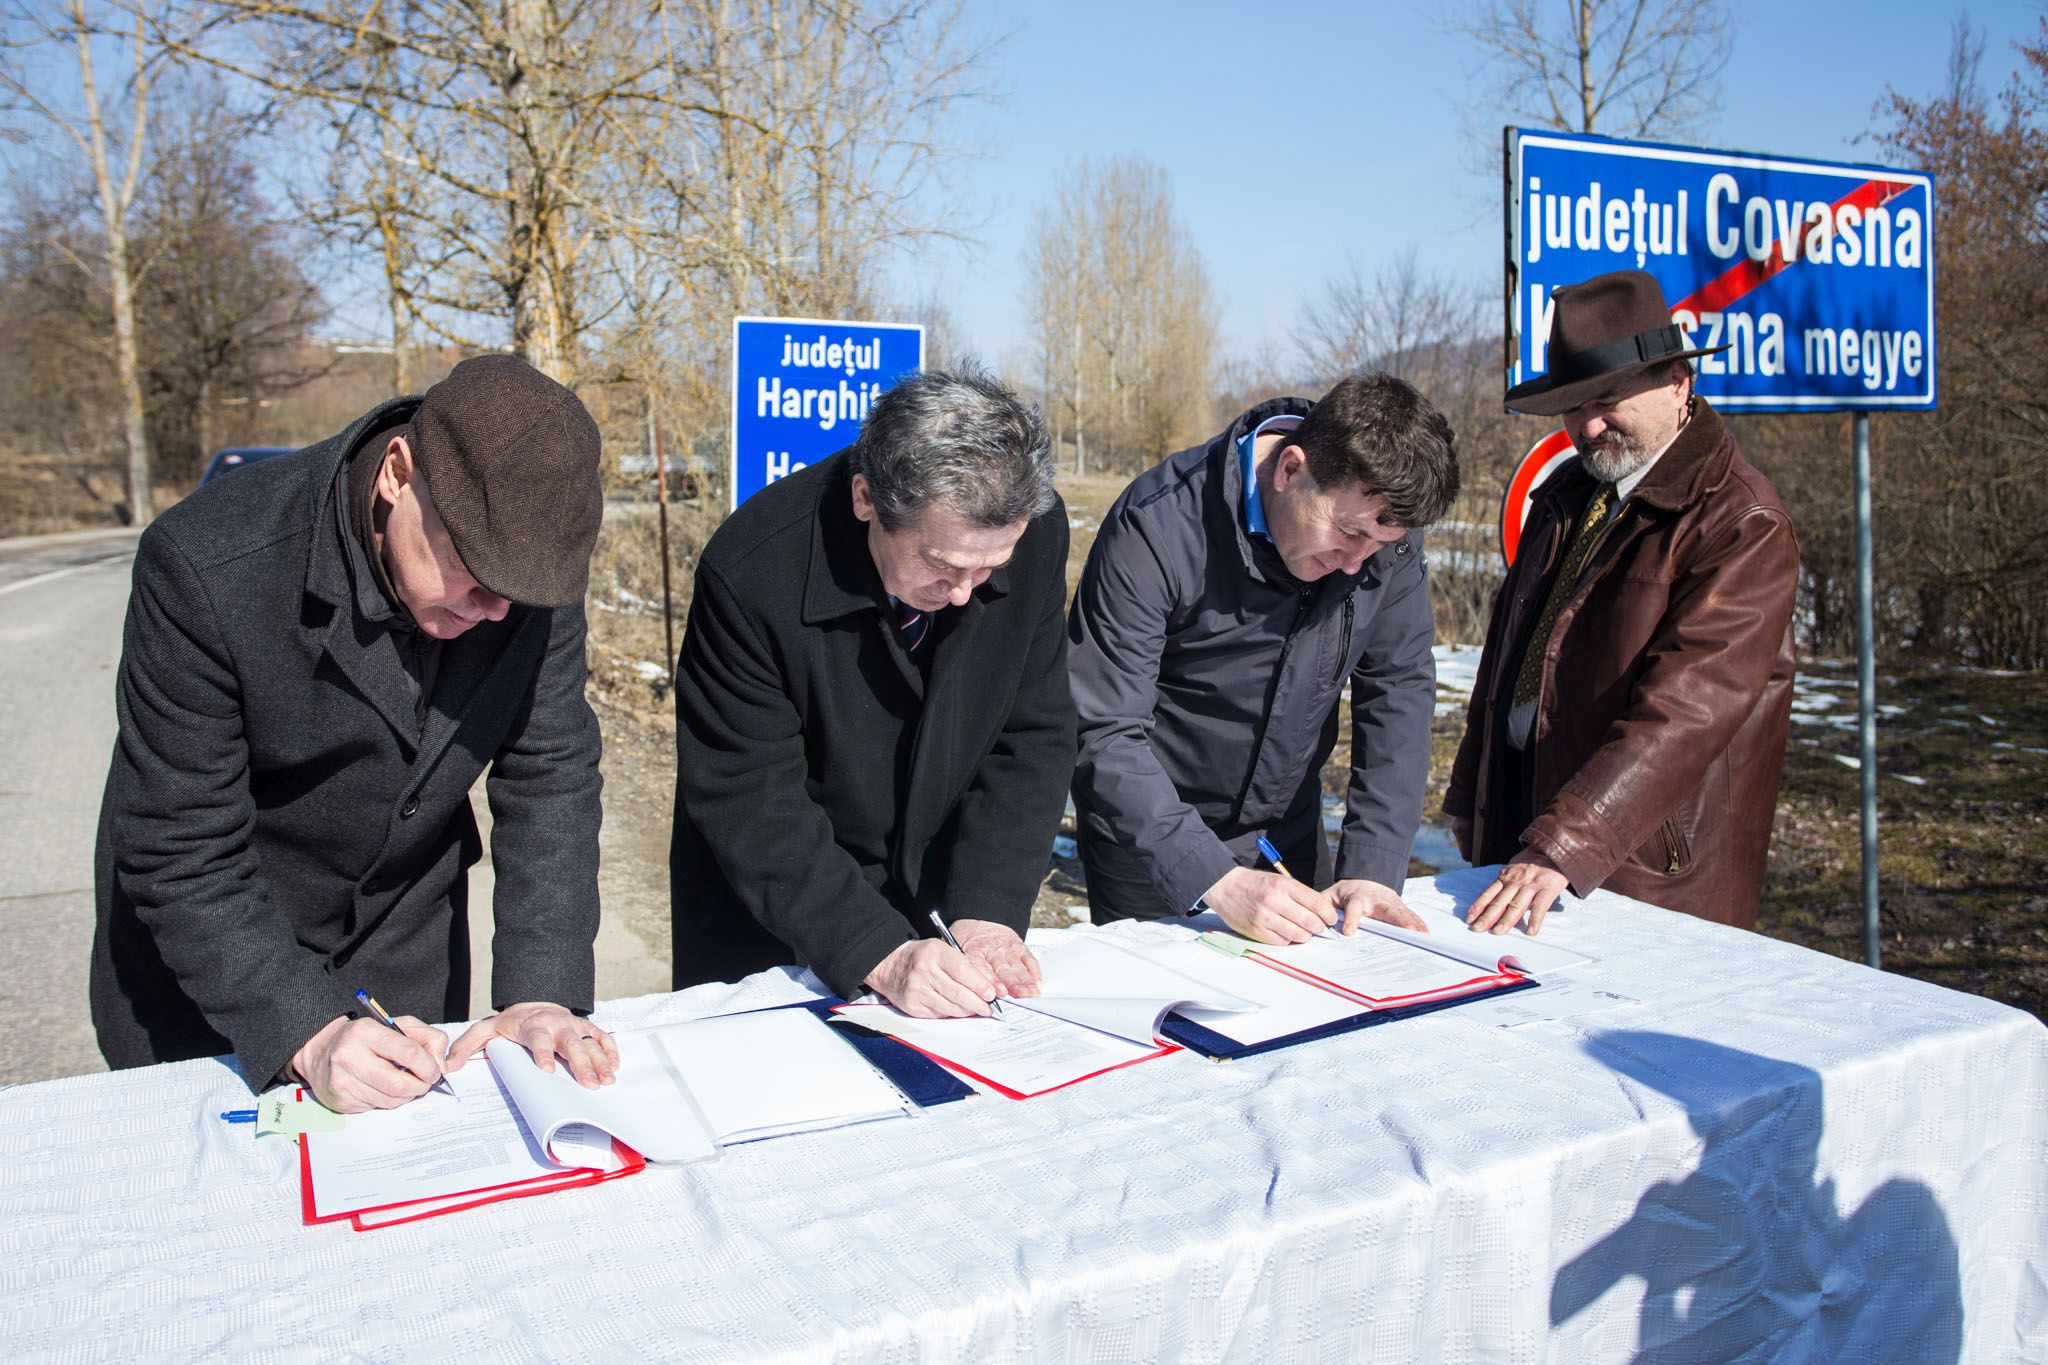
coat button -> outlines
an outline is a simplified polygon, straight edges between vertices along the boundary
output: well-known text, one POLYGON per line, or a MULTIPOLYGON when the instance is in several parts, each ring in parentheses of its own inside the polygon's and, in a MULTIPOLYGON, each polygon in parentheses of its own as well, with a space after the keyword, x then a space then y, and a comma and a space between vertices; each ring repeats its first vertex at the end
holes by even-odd
POLYGON ((401 818, 410 818, 418 811, 420 802, 416 796, 406 800, 400 809, 399 814, 401 818))

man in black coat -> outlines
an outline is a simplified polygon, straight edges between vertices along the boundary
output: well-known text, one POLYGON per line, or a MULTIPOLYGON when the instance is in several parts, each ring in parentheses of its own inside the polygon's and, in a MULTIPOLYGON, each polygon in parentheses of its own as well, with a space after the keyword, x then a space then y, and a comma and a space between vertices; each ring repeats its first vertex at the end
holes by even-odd
POLYGON ((1038 967, 1022 941, 1071 773, 1075 727, 1064 662, 1066 515, 1053 487, 1049 444, 1038 416, 984 375, 914 374, 877 399, 854 446, 762 490, 726 520, 702 554, 677 674, 678 779, 671 867, 675 986, 732 979, 775 964, 805 964, 844 997, 872 988, 908 1012, 929 1018, 986 1014, 997 995, 1035 993, 1038 967), (931 910, 948 921, 965 954, 936 936, 931 910))
POLYGON ((596 428, 576 396, 517 358, 468 359, 425 395, 383 403, 335 438, 211 483, 151 525, 139 543, 117 687, 119 733, 101 805, 90 1000, 103 1054, 117 1068, 235 1052, 252 1088, 295 1078, 335 1110, 394 1107, 416 1096, 498 1034, 519 1040, 550 1070, 558 1053, 585 1085, 610 1079, 617 1055, 605 1034, 570 1012, 593 1006, 600 736, 584 692, 584 585, 602 507, 596 428), (468 792, 488 763, 496 879, 492 998, 499 1011, 449 1047, 417 1018, 464 1018, 470 990, 464 871, 481 853, 468 792), (402 1016, 394 1032, 357 1006, 360 988, 402 1016))

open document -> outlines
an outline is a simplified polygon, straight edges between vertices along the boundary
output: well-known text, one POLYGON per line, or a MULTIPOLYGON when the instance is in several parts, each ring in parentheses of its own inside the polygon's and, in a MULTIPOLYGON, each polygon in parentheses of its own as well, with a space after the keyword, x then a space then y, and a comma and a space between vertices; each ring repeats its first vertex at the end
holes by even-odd
POLYGON ((621 1059, 614 1085, 584 1090, 559 1063, 554 1073, 540 1071, 523 1047, 499 1038, 486 1044, 486 1060, 447 1074, 453 1096, 432 1092, 395 1110, 349 1115, 338 1131, 304 1134, 301 1149, 302 1200, 307 1223, 348 1218, 359 1230, 629 1174, 652 1162, 687 1162, 713 1157, 724 1145, 908 1115, 916 1106, 815 1015, 804 1009, 774 1009, 614 1032, 621 1059))
POLYGON ((1151 954, 1089 933, 1074 932, 1033 946, 1044 979, 1039 997, 1003 999, 1000 1017, 939 1020, 914 1019, 885 1004, 856 1004, 837 1007, 834 1016, 892 1037, 1009 1098, 1027 1098, 1178 1049, 1158 1037, 1163 1018, 1172 1011, 1195 1008, 1222 1015, 1256 1012, 1258 1002, 1182 972, 1151 954))

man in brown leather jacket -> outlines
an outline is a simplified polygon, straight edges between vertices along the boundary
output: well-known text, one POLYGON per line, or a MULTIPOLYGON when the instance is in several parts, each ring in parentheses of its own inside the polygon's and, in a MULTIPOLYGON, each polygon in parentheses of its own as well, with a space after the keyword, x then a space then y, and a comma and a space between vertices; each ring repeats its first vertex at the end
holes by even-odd
POLYGON ((1602 886, 1651 903, 1740 927, 1754 927, 1786 740, 1795 661, 1790 625, 1799 559, 1793 528, 1770 482, 1739 454, 1719 415, 1693 392, 1692 356, 1652 276, 1624 270, 1555 291, 1549 371, 1507 391, 1508 408, 1560 418, 1580 455, 1537 490, 1513 566, 1496 598, 1459 751, 1444 803, 1463 853, 1476 864, 1507 864, 1470 908, 1470 927, 1499 933, 1524 921, 1533 934, 1563 889, 1582 895, 1602 886))

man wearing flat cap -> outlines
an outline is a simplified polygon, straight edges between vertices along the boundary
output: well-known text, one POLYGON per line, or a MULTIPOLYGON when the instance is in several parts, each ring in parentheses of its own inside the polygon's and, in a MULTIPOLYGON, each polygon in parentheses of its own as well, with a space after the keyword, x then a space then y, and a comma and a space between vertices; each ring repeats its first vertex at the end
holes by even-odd
POLYGON ((383 403, 334 438, 209 484, 151 525, 139 542, 117 685, 119 729, 98 828, 91 1007, 103 1054, 116 1069, 234 1052, 252 1089, 294 1079, 334 1110, 390 1108, 416 1097, 496 1035, 518 1040, 549 1070, 558 1055, 586 1086, 611 1079, 617 1055, 609 1038, 583 1018, 593 1002, 600 736, 584 695, 584 586, 602 508, 597 428, 573 393, 516 358, 498 355, 467 359, 424 395, 383 403), (497 1010, 453 1045, 420 1020, 465 1018, 470 994, 465 871, 482 852, 469 791, 488 764, 495 876, 492 1002, 497 1010), (357 1005, 359 988, 400 1018, 395 1032, 357 1005))
POLYGON ((1768 479, 1741 456, 1717 412, 1695 393, 1691 358, 1711 352, 1687 346, 1652 275, 1623 270, 1555 291, 1548 371, 1505 394, 1509 409, 1560 418, 1579 454, 1536 490, 1512 568, 1496 597, 1461 744, 1444 801, 1462 852, 1476 864, 1506 864, 1469 910, 1470 927, 1499 933, 1522 922, 1534 933, 1564 889, 1582 896, 1602 886, 1643 901, 1739 927, 1755 926, 1789 717, 1795 663, 1791 627, 1799 553, 1791 522, 1768 479))

